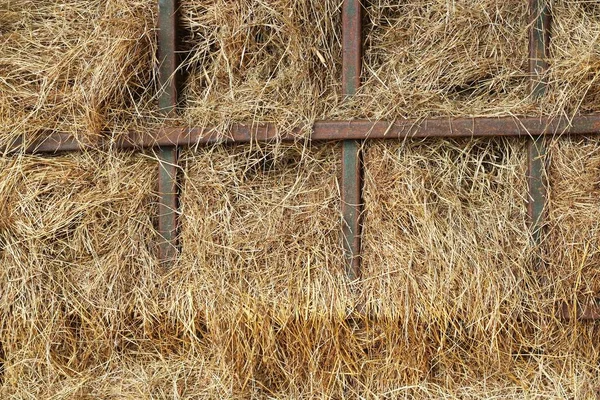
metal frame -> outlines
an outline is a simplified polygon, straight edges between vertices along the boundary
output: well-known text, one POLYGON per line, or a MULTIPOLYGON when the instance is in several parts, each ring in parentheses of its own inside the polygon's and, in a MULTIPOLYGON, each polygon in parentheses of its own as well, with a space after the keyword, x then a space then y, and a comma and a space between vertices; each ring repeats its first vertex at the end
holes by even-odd
MULTIPOLYGON (((160 200, 158 207, 158 228, 160 239, 158 246, 161 263, 168 266, 177 258, 177 225, 178 195, 177 174, 178 152, 177 147, 170 146, 168 147, 159 147, 157 154, 159 162, 158 167, 159 176, 158 181, 158 191, 160 200)), ((162 113, 167 117, 176 111, 177 103, 177 85, 176 76, 177 68, 176 47, 177 7, 176 0, 159 0, 158 4, 159 12, 159 31, 158 35, 159 51, 159 82, 160 86, 159 107, 162 113)))
MULTIPOLYGON (((361 141, 369 139, 392 139, 438 137, 483 137, 514 136, 529 137, 527 178, 529 194, 528 210, 531 226, 533 244, 537 246, 541 243, 544 213, 546 204, 545 160, 546 156, 545 135, 571 135, 600 134, 600 115, 577 116, 570 120, 551 118, 445 118, 391 121, 316 121, 310 136, 303 135, 300 130, 280 132, 274 124, 234 125, 223 131, 210 127, 163 127, 153 134, 133 132, 110 141, 81 142, 64 133, 51 132, 42 139, 32 143, 16 142, 4 148, 2 152, 50 153, 112 148, 121 149, 157 148, 159 163, 159 231, 162 239, 158 246, 161 262, 169 266, 177 256, 177 216, 178 198, 177 173, 178 169, 177 147, 217 143, 232 144, 252 142, 289 141, 342 141, 342 174, 341 187, 344 247, 347 259, 346 273, 351 282, 360 277, 360 219, 362 208, 361 190, 362 186, 361 141)), ((160 91, 159 106, 165 116, 173 115, 177 107, 176 57, 177 5, 176 0, 158 0, 159 14, 159 68, 160 91)), ((354 95, 359 86, 362 66, 361 0, 344 0, 342 12, 343 51, 342 86, 345 97, 354 95)), ((550 11, 546 0, 530 0, 530 17, 531 23, 529 49, 530 72, 532 79, 531 96, 540 100, 546 93, 544 74, 548 66, 547 60, 550 37, 550 11)), ((600 306, 587 306, 574 312, 569 305, 561 305, 558 312, 566 319, 600 320, 600 306)), ((542 267, 540 258, 536 267, 542 267)))
MULTIPOLYGON (((527 178, 529 197, 527 206, 528 214, 531 226, 532 244, 536 249, 542 244, 543 236, 544 216, 547 202, 546 177, 546 164, 547 156, 546 141, 543 136, 533 136, 527 143, 527 178)), ((542 99, 546 93, 547 84, 544 76, 548 68, 548 61, 550 38, 550 28, 551 18, 547 0, 530 0, 529 68, 531 79, 531 94, 534 99, 542 99)), ((542 268, 543 261, 541 257, 536 257, 535 268, 542 268)))
POLYGON ((191 146, 217 144, 240 144, 252 142, 275 142, 364 140, 373 139, 437 138, 484 137, 529 137, 571 135, 600 135, 600 115, 577 116, 570 120, 534 117, 520 118, 512 117, 490 118, 449 118, 391 121, 368 121, 364 120, 342 121, 316 121, 309 136, 303 136, 300 129, 282 132, 274 124, 256 124, 252 125, 236 124, 226 129, 221 130, 210 127, 163 127, 153 134, 133 132, 121 136, 116 140, 88 142, 80 141, 68 134, 53 132, 46 134, 44 138, 29 144, 24 149, 21 143, 15 143, 3 149, 2 153, 51 153, 100 149, 131 149, 138 150, 157 147, 164 149, 175 146, 191 146))
MULTIPOLYGON (((360 217, 362 209, 362 200, 361 196, 362 182, 361 143, 357 140, 344 140, 342 145, 341 205, 343 220, 343 242, 347 261, 346 272, 348 277, 352 282, 360 277, 360 217)), ((360 85, 361 78, 362 58, 361 50, 362 46, 361 24, 362 8, 359 0, 345 0, 343 4, 342 13, 343 58, 342 63, 342 88, 344 96, 348 97, 354 95, 360 85)))

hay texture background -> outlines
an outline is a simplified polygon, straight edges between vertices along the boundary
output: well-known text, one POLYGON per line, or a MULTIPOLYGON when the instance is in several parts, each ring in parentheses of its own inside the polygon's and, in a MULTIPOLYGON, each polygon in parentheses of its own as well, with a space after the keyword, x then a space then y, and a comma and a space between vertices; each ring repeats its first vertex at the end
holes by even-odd
POLYGON ((548 264, 548 279, 555 288, 555 296, 557 300, 567 301, 571 304, 587 305, 595 303, 600 296, 600 275, 597 267, 600 260, 599 245, 600 236, 597 216, 600 210, 600 146, 598 138, 574 137, 557 139, 550 145, 549 194, 549 208, 547 226, 546 260, 548 264))
POLYGON ((152 247, 156 237, 152 219, 156 212, 153 191, 157 177, 155 162, 141 155, 125 154, 72 154, 58 157, 15 156, 3 158, 0 176, 1 221, 0 230, 0 300, 2 360, 2 397, 33 398, 64 398, 106 390, 114 373, 128 363, 125 352, 143 352, 138 346, 155 345, 145 340, 135 340, 153 331, 153 321, 149 316, 158 297, 155 292, 157 265, 152 247))
MULTIPOLYGON (((369 145, 365 157, 365 211, 362 297, 369 314, 378 317, 372 328, 383 330, 380 346, 380 368, 373 372, 374 393, 398 392, 423 397, 486 397, 495 396, 515 398, 545 396, 586 398, 596 394, 598 349, 593 337, 597 332, 597 325, 561 321, 555 304, 573 300, 573 292, 585 293, 576 286, 573 271, 566 277, 560 263, 577 259, 570 245, 563 248, 569 255, 542 271, 537 270, 532 255, 541 253, 530 245, 526 216, 525 152, 523 140, 429 140, 400 143, 376 143, 369 145)), ((568 172, 560 177, 562 187, 556 189, 556 196, 567 202, 577 201, 577 194, 564 189, 572 179, 568 172)), ((580 219, 570 225, 563 225, 568 243, 580 226, 590 226, 580 219)), ((567 211, 553 203, 554 218, 567 211)), ((594 285, 595 275, 587 273, 588 284, 594 285)), ((592 227, 583 229, 585 236, 593 235, 592 227)), ((566 151, 560 158, 569 158, 566 151)))
POLYGON ((143 117, 149 117, 153 108, 154 59, 156 50, 154 24, 155 2, 148 0, 129 1, 117 0, 96 0, 74 1, 56 0, 42 1, 20 0, 0 0, 0 119, 1 125, 0 146, 20 137, 28 141, 52 132, 66 132, 82 139, 92 139, 106 130, 115 135, 141 124, 143 117))
POLYGON ((183 93, 186 104, 184 115, 185 122, 195 125, 214 125, 225 127, 232 123, 273 122, 281 129, 302 128, 304 133, 309 131, 315 119, 323 119, 340 100, 341 74, 341 2, 337 0, 312 1, 296 0, 257 1, 253 0, 230 1, 224 0, 184 1, 182 3, 182 23, 189 35, 184 39, 189 52, 184 63, 184 73, 188 74, 187 83, 183 93))
POLYGON ((320 392, 324 395, 339 387, 340 374, 344 367, 334 355, 351 335, 351 331, 339 324, 354 303, 345 278, 341 245, 340 203, 337 183, 340 155, 340 146, 318 146, 309 149, 299 145, 283 145, 265 146, 246 145, 238 147, 217 147, 186 153, 183 162, 187 169, 182 201, 182 259, 172 272, 172 298, 187 299, 181 306, 178 318, 188 321, 185 325, 205 328, 205 338, 219 355, 218 362, 230 375, 237 396, 305 397, 320 392))
MULTIPOLYGON (((556 139, 550 142, 550 199, 544 243, 533 248, 526 218, 525 141, 520 139, 422 140, 365 143, 363 268, 361 278, 349 283, 344 270, 340 189, 341 153, 339 144, 254 144, 187 149, 181 155, 181 255, 171 268, 162 268, 156 259, 157 165, 154 153, 98 152, 43 157, 14 154, 0 159, 0 398, 189 398, 597 398, 600 392, 598 323, 560 318, 561 304, 587 305, 598 299, 598 234, 600 147, 597 138, 556 139), (533 261, 543 255, 543 268, 533 261)), ((308 132, 315 118, 389 118, 544 114, 560 116, 596 111, 598 7, 590 2, 554 1, 554 38, 547 99, 536 104, 529 99, 527 1, 366 1, 364 85, 356 97, 340 106, 341 1, 183 0, 181 9, 184 83, 181 123, 226 128, 237 122, 275 122, 281 129, 308 132)), ((50 131, 71 133, 82 139, 139 129, 154 121, 154 1, 0 1, 0 145, 22 136, 27 140, 50 131)))

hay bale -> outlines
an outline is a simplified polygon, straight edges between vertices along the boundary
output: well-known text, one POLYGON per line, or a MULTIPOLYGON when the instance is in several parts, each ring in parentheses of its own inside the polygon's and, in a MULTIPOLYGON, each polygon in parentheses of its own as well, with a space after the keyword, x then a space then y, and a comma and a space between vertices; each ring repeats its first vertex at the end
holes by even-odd
POLYGON ((600 144, 597 138, 574 138, 559 138, 550 145, 551 162, 549 173, 549 203, 547 231, 546 260, 548 264, 548 279, 552 284, 556 300, 570 303, 573 306, 580 305, 595 304, 600 296, 600 272, 598 266, 600 259, 600 228, 598 220, 600 209, 600 144))
POLYGON ((541 396, 556 393, 566 396, 586 394, 597 384, 596 367, 598 348, 593 339, 598 326, 559 321, 553 306, 558 297, 556 284, 539 279, 545 271, 536 272, 532 267, 533 250, 530 245, 526 217, 525 153, 523 140, 486 140, 456 141, 424 140, 401 143, 374 143, 368 147, 365 157, 365 211, 362 298, 366 308, 379 322, 372 325, 383 330, 378 347, 373 348, 371 369, 362 372, 372 378, 374 394, 392 391, 400 382, 414 388, 400 391, 424 397, 489 397, 493 392, 503 397, 541 396))
POLYGON ((598 325, 559 321, 550 306, 565 285, 544 286, 530 269, 528 236, 524 217, 523 140, 374 143, 366 149, 364 273, 359 285, 350 285, 345 276, 340 236, 339 193, 339 146, 282 145, 231 147, 219 146, 183 153, 182 257, 170 270, 160 270, 151 245, 157 239, 151 216, 157 214, 152 193, 156 179, 155 161, 141 154, 85 154, 45 158, 22 155, 3 159, 0 177, 1 220, 0 231, 0 350, 2 396, 45 398, 82 397, 294 398, 443 397, 454 398, 562 396, 590 397, 598 386, 597 363, 599 358, 598 325))
POLYGON ((556 0, 552 4, 551 11, 553 15, 550 52, 550 58, 551 64, 548 72, 549 90, 548 102, 544 111, 550 114, 570 117, 579 113, 586 114, 600 111, 600 5, 596 2, 556 0))
POLYGON ((183 0, 182 5, 182 24, 189 34, 183 40, 189 51, 183 66, 185 72, 189 74, 183 95, 186 103, 184 119, 189 124, 202 126, 213 125, 224 127, 237 122, 274 122, 283 130, 299 127, 308 132, 315 119, 324 119, 339 100, 341 76, 341 4, 340 0, 306 1, 276 0, 267 2, 254 0, 232 1, 195 1, 183 0))
POLYGON ((127 353, 144 352, 145 346, 165 346, 166 342, 148 343, 155 329, 158 297, 156 292, 157 270, 152 242, 156 239, 152 218, 156 213, 152 192, 156 179, 156 163, 142 155, 124 154, 73 154, 50 158, 19 156, 1 159, 0 175, 1 220, 0 225, 0 341, 3 355, 2 396, 48 398, 63 392, 64 397, 86 382, 104 376, 121 364, 127 353))
POLYGON ((26 141, 51 132, 71 133, 77 137, 89 139, 107 130, 116 135, 141 123, 140 118, 152 110, 155 43, 154 13, 156 6, 154 1, 94 0, 77 1, 55 0, 48 1, 16 0, 0 0, 0 121, 3 128, 0 138, 0 146, 23 135, 26 141))
POLYGON ((520 0, 406 1, 377 0, 366 3, 366 31, 363 76, 364 83, 356 98, 339 113, 341 117, 364 117, 378 119, 415 118, 445 116, 490 116, 527 114, 535 110, 529 99, 528 66, 528 3, 520 0))
POLYGON ((241 147, 217 147, 187 152, 183 158, 186 174, 182 197, 182 260, 171 272, 169 297, 180 300, 173 317, 185 321, 183 325, 205 330, 205 338, 219 355, 221 366, 232 372, 236 393, 244 398, 254 392, 277 397, 286 393, 301 393, 310 389, 310 383, 327 395, 327 387, 337 386, 338 371, 344 367, 338 362, 339 346, 346 348, 352 340, 352 333, 343 323, 353 304, 344 273, 344 259, 342 255, 340 206, 338 183, 340 146, 317 146, 305 149, 302 145, 280 145, 260 147, 246 145, 241 147))

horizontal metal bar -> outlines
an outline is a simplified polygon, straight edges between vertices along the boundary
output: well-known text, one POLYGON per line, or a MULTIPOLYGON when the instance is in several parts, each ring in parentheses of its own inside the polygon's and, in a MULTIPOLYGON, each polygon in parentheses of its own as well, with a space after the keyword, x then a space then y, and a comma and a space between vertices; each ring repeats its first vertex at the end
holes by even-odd
POLYGON ((319 121, 314 124, 312 134, 303 137, 301 130, 282 131, 272 124, 260 124, 254 125, 236 124, 226 130, 219 130, 214 128, 176 127, 164 127, 158 130, 157 134, 133 133, 121 136, 118 140, 89 142, 79 141, 66 133, 50 133, 40 140, 24 145, 18 141, 2 149, 4 153, 23 151, 27 153, 51 153, 63 151, 78 151, 97 148, 136 149, 155 147, 189 146, 218 143, 231 144, 238 143, 280 141, 300 141, 304 140, 321 141, 359 140, 370 139, 393 139, 439 137, 457 138, 462 137, 491 137, 557 135, 591 135, 600 134, 600 114, 575 117, 571 120, 542 118, 515 118, 511 117, 497 118, 469 118, 409 120, 390 122, 381 121, 375 122, 362 120, 346 121, 319 121))
POLYGON ((582 321, 593 321, 600 320, 600 304, 588 304, 584 306, 580 306, 575 309, 571 305, 564 303, 559 309, 559 314, 561 318, 565 320, 569 320, 574 319, 582 321))

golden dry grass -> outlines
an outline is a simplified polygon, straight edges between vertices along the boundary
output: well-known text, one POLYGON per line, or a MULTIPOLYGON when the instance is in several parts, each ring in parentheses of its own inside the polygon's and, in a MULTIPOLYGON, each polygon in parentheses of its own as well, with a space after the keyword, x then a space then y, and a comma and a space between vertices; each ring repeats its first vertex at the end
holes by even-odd
POLYGON ((155 213, 153 191, 156 176, 154 162, 140 155, 103 155, 80 154, 46 158, 31 156, 3 157, 0 175, 1 222, 0 229, 0 277, 2 289, 0 299, 0 341, 3 353, 2 396, 49 398, 63 391, 77 390, 68 382, 83 382, 102 376, 119 363, 122 352, 138 351, 141 344, 132 339, 153 330, 150 316, 156 300, 155 287, 157 270, 151 246, 155 238, 152 217, 155 213))
POLYGON ((549 205, 547 233, 546 260, 548 264, 548 277, 555 289, 555 295, 558 300, 567 301, 572 305, 578 304, 583 305, 594 304, 600 296, 600 272, 598 268, 600 260, 600 228, 598 222, 598 216, 600 212, 600 146, 596 138, 558 138, 550 147, 551 160, 549 174, 549 205))
POLYGON ((183 66, 185 72, 189 74, 183 95, 186 102, 184 118, 187 123, 204 126, 213 125, 224 127, 237 122, 275 122, 282 129, 298 128, 310 129, 314 120, 324 118, 339 101, 339 91, 341 84, 341 0, 310 1, 300 0, 277 0, 273 1, 251 0, 230 1, 224 0, 182 1, 182 24, 189 34, 184 39, 186 47, 190 50, 183 66))
POLYGON ((0 0, 0 120, 2 128, 0 146, 22 136, 28 141, 55 131, 70 133, 81 139, 89 139, 108 131, 115 135, 140 124, 144 117, 148 117, 153 107, 153 95, 155 40, 154 16, 156 5, 154 1, 92 0, 79 1, 61 0, 42 1, 22 0, 0 0))
POLYGON ((550 83, 548 101, 544 110, 546 114, 570 117, 578 113, 585 114, 600 111, 600 5, 594 1, 573 1, 560 0, 552 2, 551 12, 553 16, 552 25, 552 34, 550 50, 550 69, 548 73, 548 79, 550 83))
MULTIPOLYGON (((240 398, 339 399, 449 398, 598 398, 600 391, 598 324, 560 319, 560 304, 591 304, 598 296, 598 179, 600 148, 596 139, 557 139, 551 143, 550 194, 547 234, 540 249, 531 247, 527 221, 524 140, 431 140, 369 143, 365 148, 363 272, 359 281, 347 282, 341 240, 340 145, 278 144, 210 147, 185 151, 182 156, 181 256, 170 269, 160 268, 156 259, 156 161, 152 155, 125 153, 90 153, 44 157, 16 155, 0 159, 0 396, 4 398, 240 398), (535 270, 534 255, 544 255, 545 268, 535 270)), ((183 120, 189 124, 227 126, 235 122, 274 122, 285 130, 300 126, 305 133, 315 119, 331 116, 382 118, 546 113, 554 116, 595 111, 597 7, 589 2, 556 1, 549 100, 541 109, 528 100, 527 47, 527 1, 402 1, 376 0, 366 3, 366 58, 364 87, 357 98, 340 111, 340 0, 183 1, 187 82, 183 120)), ((82 138, 96 136, 109 129, 113 135, 144 123, 153 106, 154 6, 152 2, 0 0, 0 119, 4 129, 0 143, 25 135, 28 139, 47 131, 70 132, 82 138)))
MULTIPOLYGON (((367 148, 365 172, 365 211, 362 300, 368 313, 378 321, 372 325, 383 330, 379 350, 381 359, 373 361, 371 379, 376 395, 393 390, 419 397, 482 398, 564 397, 593 398, 597 394, 599 349, 593 338, 598 331, 595 323, 584 324, 560 320, 555 304, 574 299, 564 283, 564 270, 551 266, 543 271, 535 271, 526 220, 526 198, 524 141, 519 140, 427 140, 401 143, 374 143, 367 148), (542 279, 548 273, 553 279, 542 279)), ((572 192, 561 191, 561 196, 573 202, 572 192)), ((578 225, 572 224, 565 228, 575 230, 578 225)), ((555 207, 554 213, 566 211, 555 207)), ((567 174, 563 183, 572 180, 567 174)))
POLYGON ((445 116, 488 116, 528 114, 535 109, 529 99, 528 66, 528 2, 520 0, 405 1, 374 0, 366 3, 365 46, 363 74, 363 85, 358 94, 339 115, 343 117, 364 117, 378 119, 415 118, 445 116))
POLYGON ((594 257, 581 249, 594 247, 592 219, 594 172, 578 186, 573 177, 595 169, 597 143, 566 143, 553 150, 553 168, 573 172, 551 176, 554 187, 550 224, 569 230, 546 242, 565 253, 550 253, 554 260, 542 274, 564 278, 547 281, 533 270, 525 217, 523 140, 429 141, 369 144, 366 155, 364 258, 362 279, 351 284, 345 277, 340 235, 339 146, 267 145, 221 146, 186 151, 182 157, 182 255, 172 269, 160 269, 155 258, 155 159, 141 154, 89 154, 52 157, 18 156, 3 159, 0 180, 2 215, 0 230, 0 350, 2 396, 20 398, 440 398, 594 398, 599 384, 597 324, 560 320, 553 304, 574 299, 568 290, 578 272, 557 268, 563 260, 585 260, 586 283, 575 290, 585 300, 595 288, 594 257), (571 203, 581 204, 582 216, 572 210, 571 203), (565 203, 561 206, 554 197, 559 190, 565 203))
POLYGON ((235 373, 232 377, 237 393, 249 395, 254 392, 272 395, 314 393, 306 383, 315 385, 314 390, 326 395, 340 386, 338 371, 343 370, 336 356, 340 346, 347 346, 343 339, 351 339, 351 332, 336 322, 344 319, 353 303, 345 280, 340 236, 339 193, 336 182, 339 169, 339 147, 321 146, 309 149, 299 145, 216 147, 186 153, 183 160, 186 174, 182 197, 182 260, 171 272, 169 297, 182 300, 179 308, 172 310, 175 318, 187 321, 184 325, 206 331, 206 337, 219 355, 221 365, 235 373))

